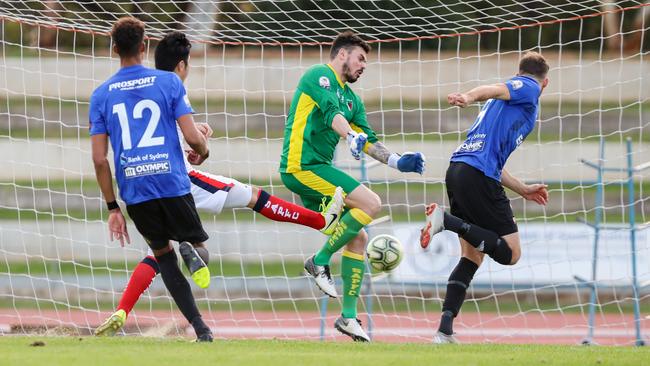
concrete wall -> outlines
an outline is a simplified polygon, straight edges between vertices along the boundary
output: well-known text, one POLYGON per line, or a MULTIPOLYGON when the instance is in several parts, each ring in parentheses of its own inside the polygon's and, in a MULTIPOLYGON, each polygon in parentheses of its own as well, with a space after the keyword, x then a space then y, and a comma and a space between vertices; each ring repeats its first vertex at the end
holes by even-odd
MULTIPOLYGON (((516 74, 517 54, 486 54, 479 57, 470 55, 442 55, 426 51, 421 54, 404 53, 399 57, 393 53, 372 54, 367 70, 354 87, 366 100, 420 100, 433 103, 450 92, 471 88, 481 82, 497 82, 516 74)), ((293 91, 305 69, 314 64, 327 61, 318 56, 293 54, 287 57, 244 51, 241 55, 213 56, 206 58, 193 57, 191 61, 192 73, 187 84, 191 98, 224 100, 222 98, 290 102, 293 91)), ((626 101, 645 100, 650 97, 650 64, 642 56, 608 59, 585 54, 582 59, 572 53, 546 55, 552 68, 550 74, 551 83, 545 94, 545 100, 582 101, 626 101)), ((100 56, 93 57, 82 55, 71 57, 61 54, 59 58, 4 58, 0 60, 0 88, 7 97, 42 96, 86 101, 93 89, 119 68, 118 60, 100 56)))
MULTIPOLYGON (((55 179, 78 179, 84 178, 95 179, 90 153, 90 140, 85 139, 35 139, 31 141, 19 140, 0 141, 0 153, 2 164, 0 171, 0 181, 55 179)), ((526 180, 549 181, 574 181, 595 180, 596 172, 580 163, 581 158, 596 161, 598 157, 598 142, 574 142, 570 143, 552 142, 537 144, 530 140, 518 148, 509 159, 506 167, 514 174, 526 180)), ((237 177, 260 179, 279 178, 278 168, 282 145, 282 141, 277 139, 262 141, 220 138, 210 140, 211 157, 199 168, 215 174, 237 177)), ((391 141, 386 144, 394 151, 422 151, 427 158, 427 170, 422 178, 415 174, 402 174, 381 164, 368 170, 368 178, 376 180, 398 179, 419 180, 443 180, 451 153, 458 146, 457 142, 445 142, 391 141)), ((622 167, 626 165, 625 142, 607 142, 606 149, 607 166, 622 167)), ((341 143, 337 152, 337 165, 348 171, 355 177, 359 177, 359 163, 351 158, 346 146, 341 143)), ((635 165, 650 161, 650 143, 634 143, 633 148, 633 159, 635 165)), ((637 179, 649 178, 650 170, 646 170, 644 174, 637 175, 637 179)), ((605 178, 614 178, 620 175, 608 174, 605 178)))

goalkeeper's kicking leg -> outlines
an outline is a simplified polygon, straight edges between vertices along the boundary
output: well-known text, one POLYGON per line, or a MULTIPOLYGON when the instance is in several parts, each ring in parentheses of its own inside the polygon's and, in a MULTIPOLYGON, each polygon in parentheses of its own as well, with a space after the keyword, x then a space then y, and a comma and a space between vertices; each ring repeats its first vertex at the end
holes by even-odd
POLYGON ((351 208, 341 219, 333 234, 316 254, 308 259, 304 266, 307 272, 314 277, 317 284, 321 290, 330 296, 337 297, 336 291, 329 269, 329 265, 332 255, 344 246, 341 262, 341 276, 343 283, 342 315, 335 321, 335 328, 341 332, 351 337, 356 341, 370 341, 357 318, 357 302, 360 292, 365 270, 364 252, 368 237, 363 228, 371 222, 373 217, 377 215, 381 208, 381 200, 376 194, 363 185, 359 185, 345 198, 346 205, 351 208))

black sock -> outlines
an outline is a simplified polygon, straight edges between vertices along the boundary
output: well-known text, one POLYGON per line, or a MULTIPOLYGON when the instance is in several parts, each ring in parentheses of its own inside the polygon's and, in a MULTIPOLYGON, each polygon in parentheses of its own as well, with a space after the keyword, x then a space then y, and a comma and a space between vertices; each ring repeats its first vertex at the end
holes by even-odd
POLYGON ((494 251, 490 256, 498 263, 505 265, 510 265, 512 260, 512 250, 504 239, 500 239, 494 251))
POLYGON ((207 334, 211 334, 211 331, 209 327, 205 323, 202 319, 201 315, 197 315, 190 323, 193 327, 197 336, 197 337, 201 337, 203 335, 207 334))
POLYGON ((478 265, 465 257, 461 257, 459 262, 450 275, 448 282, 446 295, 443 303, 442 310, 443 314, 441 318, 441 322, 439 327, 439 331, 445 334, 449 335, 453 334, 453 319, 457 316, 464 301, 467 289, 472 279, 478 268, 478 265))
POLYGON ((469 229, 466 233, 460 236, 468 242, 478 250, 489 255, 494 252, 500 238, 497 234, 492 231, 484 229, 478 226, 469 223, 469 229))
POLYGON ((189 284, 183 275, 178 265, 177 257, 175 251, 171 250, 170 252, 156 257, 160 270, 160 273, 166 287, 180 310, 190 324, 197 316, 201 317, 197 307, 189 284))
POLYGON ((447 335, 452 335, 453 333, 453 322, 454 316, 452 312, 447 310, 442 313, 439 327, 438 331, 447 335))
POLYGON ((444 219, 443 223, 445 230, 449 230, 458 234, 461 236, 465 234, 470 228, 470 224, 467 223, 463 220, 444 211, 444 219))
POLYGON ((492 231, 484 229, 476 225, 467 223, 461 219, 445 212, 444 215, 444 225, 445 229, 455 232, 479 251, 487 254, 500 264, 509 265, 512 258, 512 252, 506 241, 502 239, 499 235, 492 231))

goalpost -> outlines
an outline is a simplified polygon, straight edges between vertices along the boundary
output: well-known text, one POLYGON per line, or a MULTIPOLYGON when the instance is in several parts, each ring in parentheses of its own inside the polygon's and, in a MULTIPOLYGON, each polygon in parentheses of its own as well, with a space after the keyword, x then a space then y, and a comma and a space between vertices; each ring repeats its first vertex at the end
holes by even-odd
MULTIPOLYGON (((448 207, 443 180, 450 153, 461 143, 480 106, 459 109, 446 104, 446 94, 505 80, 516 73, 517 60, 527 49, 541 52, 550 62, 550 85, 541 97, 540 123, 508 161, 508 171, 524 180, 549 184, 550 202, 546 208, 532 204, 508 191, 522 237, 523 258, 516 266, 506 268, 487 259, 475 277, 456 324, 461 342, 577 343, 586 337, 600 344, 638 344, 648 335, 650 291, 650 175, 645 167, 650 159, 649 3, 642 1, 513 1, 509 0, 307 1, 146 1, 8 1, 0 4, 0 324, 0 333, 41 332, 56 334, 87 334, 114 310, 129 275, 148 247, 130 223, 131 245, 123 249, 108 240, 105 205, 94 177, 88 134, 88 101, 91 91, 119 68, 119 59, 110 53, 110 27, 119 16, 135 15, 147 23, 146 66, 153 66, 153 48, 166 31, 185 30, 192 38, 191 72, 186 85, 198 121, 209 123, 216 133, 210 141, 211 157, 200 169, 262 187, 271 193, 301 203, 280 182, 278 169, 286 113, 299 78, 310 65, 329 61, 329 43, 337 33, 351 27, 372 44, 367 70, 357 83, 350 85, 365 101, 369 122, 391 151, 422 151, 428 159, 424 176, 399 174, 365 157, 359 164, 342 148, 336 153, 336 165, 371 187, 382 198, 382 220, 367 228, 371 237, 384 232, 398 237, 406 249, 404 261, 394 273, 365 278, 359 313, 375 339, 386 341, 430 341, 437 325, 448 276, 460 255, 456 237, 445 231, 423 252, 417 240, 426 203, 438 202, 448 207), (581 158, 601 166, 637 167, 632 173, 590 169, 581 158), (634 233, 635 249, 629 244, 634 233)), ((341 308, 337 301, 328 301, 302 273, 302 262, 326 241, 319 232, 284 223, 272 222, 245 209, 201 216, 210 237, 212 284, 206 291, 193 287, 201 311, 217 337, 343 339, 331 326, 341 308)), ((156 279, 129 317, 123 332, 129 335, 186 334, 186 324, 160 280, 156 279)), ((339 274, 336 255, 333 274, 339 274)))

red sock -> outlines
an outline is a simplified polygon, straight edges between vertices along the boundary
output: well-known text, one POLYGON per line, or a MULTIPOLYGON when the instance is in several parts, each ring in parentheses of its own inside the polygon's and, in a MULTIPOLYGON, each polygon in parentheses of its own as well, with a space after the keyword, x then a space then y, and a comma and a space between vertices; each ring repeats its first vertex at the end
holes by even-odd
POLYGON ((150 285, 158 272, 158 264, 153 256, 147 256, 136 266, 122 295, 117 309, 123 309, 128 315, 141 295, 150 285))
POLYGON ((253 210, 260 213, 271 220, 283 222, 290 222, 310 227, 320 231, 325 225, 325 218, 319 213, 298 205, 289 202, 260 190, 257 202, 253 210))

